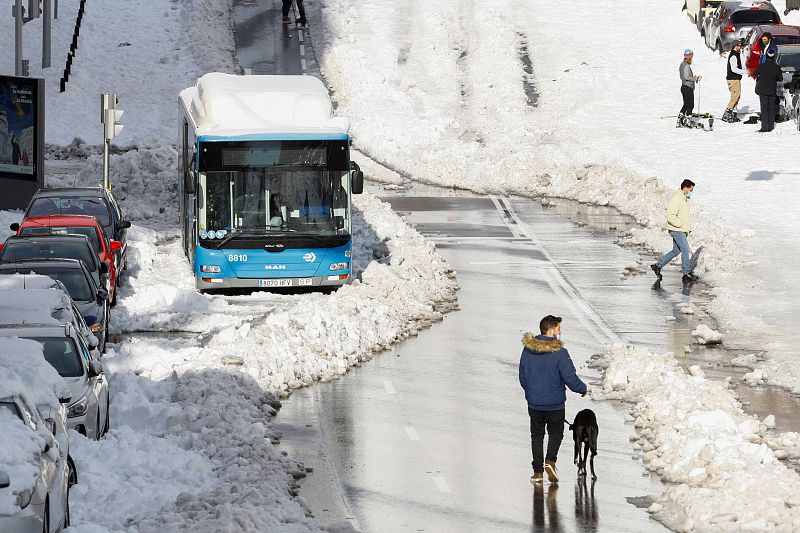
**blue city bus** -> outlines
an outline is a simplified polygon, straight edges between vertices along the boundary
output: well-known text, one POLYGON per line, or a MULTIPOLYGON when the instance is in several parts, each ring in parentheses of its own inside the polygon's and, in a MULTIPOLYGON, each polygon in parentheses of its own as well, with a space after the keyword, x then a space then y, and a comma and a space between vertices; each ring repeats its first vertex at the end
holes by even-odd
POLYGON ((351 282, 351 195, 363 192, 363 174, 350 157, 349 120, 333 116, 331 101, 323 83, 310 76, 238 76, 212 72, 199 79, 196 86, 180 92, 182 119, 180 150, 181 222, 184 250, 192 266, 198 289, 301 287, 336 287, 351 282))

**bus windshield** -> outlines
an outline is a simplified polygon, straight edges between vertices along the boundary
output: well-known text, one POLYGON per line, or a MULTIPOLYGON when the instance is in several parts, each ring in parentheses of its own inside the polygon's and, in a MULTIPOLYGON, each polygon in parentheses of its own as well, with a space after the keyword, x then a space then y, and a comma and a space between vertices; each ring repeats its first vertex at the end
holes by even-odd
POLYGON ((238 143, 214 143, 224 145, 204 150, 208 155, 201 159, 201 168, 198 178, 198 231, 201 239, 218 239, 231 232, 243 232, 269 235, 282 234, 298 234, 324 236, 346 235, 350 233, 349 177, 345 142, 264 141, 243 147, 238 143))

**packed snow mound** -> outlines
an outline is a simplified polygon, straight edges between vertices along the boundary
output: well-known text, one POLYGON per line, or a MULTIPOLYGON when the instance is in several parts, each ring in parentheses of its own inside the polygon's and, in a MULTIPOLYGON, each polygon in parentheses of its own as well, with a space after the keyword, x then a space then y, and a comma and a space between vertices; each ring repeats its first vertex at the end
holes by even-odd
MULTIPOLYGON (((8 410, 2 409, 0 413, 0 427, 4 428, 0 433, 0 447, 3 451, 0 461, 0 471, 4 472, 9 476, 11 484, 8 488, 0 491, 0 516, 8 516, 17 513, 20 509, 17 503, 16 493, 33 488, 38 471, 38 456, 44 451, 46 443, 46 429, 41 427, 34 431, 8 410)), ((5 380, 0 380, 0 391, 2 391, 5 380)), ((4 392, 0 392, 1 399, 4 392)))
POLYGON ((670 483, 650 511, 655 518, 680 531, 792 531, 800 529, 800 506, 796 496, 800 490, 800 476, 777 459, 789 455, 781 448, 797 445, 796 433, 784 441, 767 434, 774 425, 774 418, 763 422, 745 414, 724 384, 707 380, 701 371, 687 373, 679 367, 671 353, 655 354, 644 348, 615 347, 604 354, 594 365, 606 367, 601 391, 595 391, 594 399, 615 399, 633 403, 631 414, 639 436, 634 445, 642 454, 646 469, 657 474, 670 483))
POLYGON ((702 345, 717 344, 722 343, 723 335, 717 331, 703 324, 699 324, 696 329, 691 332, 692 337, 694 337, 697 343, 702 345))
POLYGON ((284 391, 344 373, 352 365, 438 321, 454 305, 456 286, 451 269, 436 251, 434 245, 426 241, 385 204, 369 194, 354 197, 354 245, 352 259, 354 273, 359 279, 329 295, 319 293, 287 295, 256 291, 249 297, 225 297, 198 293, 177 232, 164 234, 136 227, 128 234, 133 265, 126 283, 120 290, 120 299, 112 318, 112 330, 126 332, 141 330, 203 332, 205 339, 203 348, 185 342, 175 349, 129 343, 121 348, 120 358, 130 362, 129 368, 160 380, 175 370, 215 368, 234 359, 241 368, 269 390, 284 391))

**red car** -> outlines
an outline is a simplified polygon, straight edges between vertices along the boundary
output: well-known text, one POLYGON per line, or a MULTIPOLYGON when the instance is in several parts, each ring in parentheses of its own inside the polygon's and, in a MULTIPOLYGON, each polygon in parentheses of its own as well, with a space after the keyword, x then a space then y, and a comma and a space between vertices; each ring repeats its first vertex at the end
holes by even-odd
POLYGON ((17 234, 26 236, 35 235, 70 234, 77 234, 86 236, 97 253, 100 261, 107 264, 109 272, 109 300, 113 306, 116 301, 116 288, 119 284, 116 260, 116 252, 122 248, 122 242, 107 239, 102 228, 95 217, 84 215, 46 215, 25 218, 20 225, 12 224, 11 230, 17 230, 17 234))
POLYGON ((753 77, 755 69, 758 67, 763 49, 762 37, 765 33, 769 33, 774 37, 769 46, 776 46, 786 44, 800 44, 800 26, 794 26, 779 24, 774 25, 761 25, 753 27, 745 39, 744 48, 741 55, 745 68, 749 76, 753 77))

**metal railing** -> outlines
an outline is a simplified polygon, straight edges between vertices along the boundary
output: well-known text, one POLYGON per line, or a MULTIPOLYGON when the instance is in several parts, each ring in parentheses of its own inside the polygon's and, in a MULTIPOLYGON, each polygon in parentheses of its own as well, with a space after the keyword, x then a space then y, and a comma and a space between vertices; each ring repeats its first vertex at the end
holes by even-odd
POLYGON ((64 72, 60 80, 60 92, 64 92, 66 89, 66 84, 69 80, 72 63, 78 49, 78 40, 80 32, 80 28, 85 9, 86 0, 80 0, 80 2, 75 24, 73 35, 66 61, 64 72))

